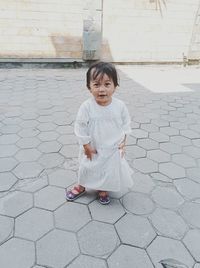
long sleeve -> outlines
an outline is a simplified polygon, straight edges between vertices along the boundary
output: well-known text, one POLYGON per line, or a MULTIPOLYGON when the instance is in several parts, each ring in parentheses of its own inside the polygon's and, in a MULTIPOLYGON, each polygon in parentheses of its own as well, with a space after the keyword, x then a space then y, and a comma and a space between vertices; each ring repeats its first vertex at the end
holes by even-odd
POLYGON ((123 124, 122 129, 123 127, 124 132, 126 135, 131 133, 131 119, 127 108, 125 104, 123 107, 122 114, 122 118, 123 124))
POLYGON ((83 103, 80 107, 78 112, 76 118, 74 126, 74 130, 75 134, 77 137, 80 145, 88 144, 91 140, 91 138, 88 132, 88 127, 89 117, 86 105, 83 103))

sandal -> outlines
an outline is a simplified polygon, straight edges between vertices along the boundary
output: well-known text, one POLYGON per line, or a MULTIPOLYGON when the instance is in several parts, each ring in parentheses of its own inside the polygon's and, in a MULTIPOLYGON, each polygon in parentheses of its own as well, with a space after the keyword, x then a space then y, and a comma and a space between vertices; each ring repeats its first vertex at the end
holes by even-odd
POLYGON ((82 191, 80 186, 73 186, 75 187, 70 190, 66 192, 66 199, 69 201, 73 201, 75 200, 85 193, 85 187, 82 191), (76 191, 76 193, 73 192, 76 191))
POLYGON ((98 198, 99 202, 104 205, 106 205, 110 203, 110 198, 107 192, 103 191, 99 191, 98 198))

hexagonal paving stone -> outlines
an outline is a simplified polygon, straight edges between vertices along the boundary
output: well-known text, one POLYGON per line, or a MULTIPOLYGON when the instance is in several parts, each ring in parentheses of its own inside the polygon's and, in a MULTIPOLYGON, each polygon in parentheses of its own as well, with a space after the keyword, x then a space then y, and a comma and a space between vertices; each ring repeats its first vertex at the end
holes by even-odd
POLYGON ((164 142, 166 143, 161 143, 160 145, 160 149, 171 154, 177 153, 181 153, 182 149, 180 145, 174 143, 168 142, 164 142))
POLYGON ((32 111, 29 111, 25 110, 25 111, 21 116, 21 118, 28 121, 34 119, 36 119, 38 116, 38 114, 32 111))
POLYGON ((7 191, 17 182, 17 178, 11 173, 10 172, 6 172, 4 173, 0 173, 0 192, 3 191, 7 191))
POLYGON ((21 127, 24 128, 33 128, 37 126, 39 124, 38 121, 34 120, 24 120, 26 121, 22 121, 20 124, 21 127))
POLYGON ((177 165, 173 163, 169 162, 170 163, 163 163, 159 164, 159 171, 165 175, 172 179, 184 178, 185 176, 185 170, 184 168, 177 165))
POLYGON ((16 157, 17 160, 21 162, 34 161, 38 159, 40 157, 41 153, 42 152, 40 152, 36 149, 33 148, 29 149, 22 149, 17 153, 15 157, 16 157))
POLYGON ((44 153, 54 153, 59 152, 60 148, 61 150, 62 145, 56 141, 46 141, 48 142, 43 142, 38 146, 38 150, 39 150, 44 153))
POLYGON ((194 167, 196 166, 195 158, 194 160, 193 158, 188 156, 185 154, 176 154, 172 156, 172 161, 181 166, 185 168, 194 167))
POLYGON ((169 259, 173 259, 185 264, 185 265, 189 267, 193 267, 194 263, 194 261, 192 257, 182 243, 176 240, 168 238, 161 237, 157 237, 150 245, 147 249, 147 251, 156 268, 162 268, 162 266, 160 263, 161 260, 169 259))
POLYGON ((6 135, 1 135, 0 138, 0 144, 4 144, 2 145, 9 144, 15 144, 20 138, 18 135, 14 134, 4 134, 6 135))
POLYGON ((192 229, 194 230, 189 230, 185 237, 184 237, 183 241, 186 246, 189 250, 192 255, 195 259, 196 261, 200 262, 200 249, 199 245, 200 237, 200 231, 196 229, 192 229))
POLYGON ((52 211, 65 202, 66 202, 65 197, 65 195, 63 189, 57 188, 59 187, 48 186, 35 193, 35 206, 41 208, 47 209, 52 211))
POLYGON ((57 112, 53 114, 54 119, 53 120, 54 123, 60 126, 63 125, 71 125, 72 121, 73 123, 73 118, 69 116, 70 115, 66 112, 57 112))
POLYGON ((147 138, 148 136, 148 132, 145 131, 141 129, 133 129, 131 133, 131 137, 132 136, 136 138, 147 138))
POLYGON ((0 199, 0 214, 8 216, 15 217, 29 209, 33 206, 33 198, 31 194, 30 193, 26 193, 20 192, 14 191, 16 192, 11 192, 9 193, 5 196, 0 199))
POLYGON ((42 123, 38 123, 37 128, 38 129, 41 131, 49 131, 54 130, 57 126, 57 125, 51 122, 45 122, 47 123, 44 122, 42 123))
POLYGON ((89 204, 89 208, 93 219, 96 220, 109 223, 114 223, 121 217, 125 214, 125 212, 122 206, 118 200, 112 199, 111 202, 110 206, 103 206, 96 200, 89 204))
POLYGON ((200 134, 195 131, 187 129, 188 130, 181 130, 180 133, 181 135, 186 137, 190 139, 195 139, 200 138, 200 134))
POLYGON ((52 110, 50 110, 51 112, 47 113, 48 114, 44 114, 40 116, 39 116, 37 120, 42 123, 47 123, 53 121, 53 116, 50 114, 52 113, 52 110))
POLYGON ((59 134, 57 132, 53 131, 44 131, 46 132, 41 132, 38 136, 39 139, 44 142, 47 141, 51 141, 56 140, 59 136, 59 134))
POLYGON ((20 163, 13 171, 14 174, 20 179, 32 178, 36 177, 41 173, 44 168, 39 164, 36 162, 22 162, 24 163, 20 163))
POLYGON ((164 175, 158 172, 156 173, 151 173, 151 175, 152 179, 157 181, 157 182, 161 181, 162 182, 172 182, 172 179, 171 179, 164 175))
POLYGON ((61 154, 67 158, 78 157, 79 151, 79 146, 77 145, 64 145, 60 151, 61 154))
POLYGON ((183 237, 186 232, 188 228, 186 224, 183 220, 178 214, 173 211, 172 211, 165 209, 158 208, 149 216, 152 222, 152 223, 158 232, 158 234, 162 235, 176 239, 180 239, 183 238, 183 237))
POLYGON ((74 129, 73 126, 68 125, 66 126, 58 126, 56 129, 57 132, 61 134, 73 134, 74 133, 74 129))
POLYGON ((133 137, 129 135, 128 137, 127 135, 127 140, 126 144, 127 146, 132 145, 136 145, 137 141, 136 138, 133 137))
POLYGON ((119 243, 119 239, 117 235, 113 226, 109 224, 93 221, 89 223, 78 232, 78 240, 80 245, 81 251, 84 254, 91 255, 95 257, 98 257, 105 258, 117 247, 119 243))
POLYGON ((96 258, 89 256, 83 255, 81 255, 73 261, 68 267, 69 268, 95 268, 93 267, 98 268, 107 268, 106 262, 104 260, 96 258))
POLYGON ((132 267, 137 268, 153 268, 153 266, 148 256, 144 250, 142 249, 136 248, 126 245, 120 245, 120 247, 108 258, 108 262, 109 268, 117 268, 115 267, 124 268, 128 268, 132 267))
POLYGON ((29 138, 22 138, 15 144, 19 147, 23 149, 28 149, 37 147, 40 143, 41 142, 38 138, 34 137, 29 137, 31 138, 27 137, 29 138))
POLYGON ((197 203, 188 202, 184 203, 180 210, 180 213, 181 215, 185 220, 188 223, 193 227, 195 227, 200 228, 200 204, 198 203, 197 203))
POLYGON ((182 203, 183 205, 184 200, 180 194, 173 188, 169 187, 162 187, 158 186, 153 190, 152 195, 152 197, 155 202, 159 205, 165 208, 168 208, 173 209, 178 208, 182 203))
POLYGON ((165 142, 169 141, 169 136, 163 133, 157 132, 152 132, 154 133, 150 133, 149 138, 151 138, 151 139, 156 141, 159 142, 165 142))
POLYGON ((185 153, 196 159, 199 158, 200 158, 200 148, 193 146, 186 146, 188 147, 184 147, 183 150, 185 153))
POLYGON ((26 239, 35 241, 52 229, 53 229, 53 216, 51 212, 47 211, 41 209, 33 208, 17 218, 15 224, 15 236, 26 239))
POLYGON ((44 266, 40 266, 36 265, 37 266, 33 266, 33 268, 46 268, 44 266))
POLYGON ((78 143, 77 139, 75 135, 73 135, 67 134, 69 135, 64 135, 60 136, 58 140, 61 144, 66 145, 74 144, 78 144, 78 143))
POLYGON ((150 198, 147 195, 140 193, 129 192, 123 197, 122 202, 123 205, 126 210, 132 213, 137 215, 141 215, 150 214, 154 209, 154 204, 150 198))
POLYGON ((40 164, 46 168, 52 168, 62 165, 64 161, 64 157, 62 156, 58 153, 50 153, 46 154, 43 154, 39 160, 38 161, 40 164))
POLYGON ((133 162, 133 164, 134 168, 144 173, 146 173, 157 172, 158 170, 158 164, 155 162, 147 158, 142 158, 138 159, 135 159, 133 162))
POLYGON ((179 122, 170 122, 170 126, 172 126, 172 127, 180 130, 185 129, 187 129, 187 125, 183 123, 179 122))
POLYGON ((21 128, 19 126, 15 125, 6 125, 2 127, 1 128, 1 133, 6 134, 14 134, 20 131, 21 128))
POLYGON ((176 180, 174 183, 179 192, 188 199, 190 200, 194 199, 198 199, 200 196, 200 184, 197 183, 188 179, 179 179, 181 180, 176 180))
POLYGON ((79 254, 79 250, 78 245, 75 234, 69 232, 58 230, 53 230, 38 241, 36 244, 37 264, 40 265, 48 266, 52 267, 57 268, 65 267, 67 265, 79 254))
POLYGON ((18 133, 19 136, 23 138, 34 137, 38 135, 39 134, 39 130, 38 130, 34 128, 28 128, 24 129, 19 132, 18 133))
POLYGON ((15 146, 16 145, 11 144, 9 145, 0 145, 0 157, 7 157, 15 155, 15 153, 20 149, 15 146))
POLYGON ((147 156, 148 158, 153 160, 159 163, 163 162, 167 162, 170 161, 170 154, 167 153, 158 149, 159 150, 151 150, 147 152, 147 156))
POLYGON ((52 185, 63 187, 65 188, 73 184, 77 181, 77 176, 76 172, 72 171, 73 170, 60 169, 56 169, 55 171, 50 174, 49 175, 49 184, 52 185))
POLYGON ((161 127, 160 130, 161 132, 166 134, 170 136, 178 135, 179 133, 180 132, 176 129, 171 127, 161 127))
POLYGON ((165 120, 159 118, 157 119, 153 119, 151 122, 157 126, 160 127, 164 126, 162 127, 167 126, 169 126, 169 122, 165 120))
POLYGON ((69 202, 67 202, 56 210, 55 213, 55 224, 57 228, 63 229, 69 231, 77 231, 83 226, 91 220, 91 216, 90 215, 87 206, 80 204, 69 202), (69 218, 69 215, 73 215, 74 216, 69 218))
POLYGON ((141 116, 138 115, 134 117, 134 122, 141 123, 149 123, 150 121, 150 119, 145 117, 146 116, 140 115, 141 116))
POLYGON ((159 130, 159 129, 156 125, 149 123, 145 124, 141 124, 141 129, 146 130, 148 132, 158 132, 159 130))
POLYGON ((0 216, 0 245, 10 238, 12 235, 13 237, 14 227, 14 220, 8 217, 2 216, 0 216))
POLYGON ((196 140, 192 140, 192 141, 195 146, 200 147, 200 139, 194 139, 196 140))
POLYGON ((43 188, 49 184, 48 181, 47 176, 42 176, 42 175, 37 178, 29 179, 27 179, 19 180, 17 184, 14 187, 15 190, 24 191, 28 192, 33 193, 43 188))
POLYGON ((186 170, 187 176, 188 178, 198 183, 200 183, 200 175, 199 177, 200 172, 200 168, 190 168, 186 170))
POLYGON ((0 158, 0 172, 5 172, 10 171, 17 166, 18 162, 13 158, 9 157, 10 158, 0 158))
POLYGON ((122 242, 122 243, 127 244, 138 247, 145 248, 156 236, 156 234, 153 229, 148 220, 140 216, 130 215, 132 214, 127 214, 119 220, 115 225, 118 233, 122 242))
POLYGON ((135 145, 130 145, 132 146, 126 146, 126 159, 129 160, 127 159, 131 160, 136 158, 145 157, 146 155, 146 151, 143 149, 135 145))
POLYGON ((138 145, 143 148, 147 150, 151 150, 159 148, 159 144, 158 142, 151 139, 142 139, 138 140, 138 145))
POLYGON ((149 175, 143 174, 139 172, 135 172, 137 173, 134 173, 134 184, 132 188, 135 192, 147 193, 151 192, 153 188, 155 185, 152 179, 149 175))
POLYGON ((31 267, 34 265, 35 259, 35 250, 34 245, 32 242, 23 240, 16 238, 12 238, 1 246, 0 249, 0 267, 13 268, 13 267, 18 268, 24 268, 31 267))
POLYGON ((177 135, 179 136, 174 136, 170 138, 170 141, 173 143, 177 144, 181 146, 186 146, 191 144, 191 140, 185 137, 181 136, 177 135))

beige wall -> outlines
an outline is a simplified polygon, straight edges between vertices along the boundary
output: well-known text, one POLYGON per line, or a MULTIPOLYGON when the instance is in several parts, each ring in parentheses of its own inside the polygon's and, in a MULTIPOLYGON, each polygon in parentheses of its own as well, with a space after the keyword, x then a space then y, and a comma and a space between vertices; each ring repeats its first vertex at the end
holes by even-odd
POLYGON ((96 6, 99 18, 102 17, 102 46, 101 59, 117 62, 134 62, 179 61, 183 61, 183 55, 188 56, 191 45, 193 30, 196 16, 200 0, 103 0, 103 7, 100 0, 0 0, 0 58, 61 58, 82 59, 83 53, 83 22, 86 14, 85 10, 87 2, 92 3, 96 6))
POLYGON ((52 58, 56 57, 75 58, 82 58, 82 51, 83 7, 84 1, 80 0, 4 0, 0 0, 0 57, 48 57, 52 58))
POLYGON ((183 53, 187 56, 191 40, 193 27, 195 18, 200 0, 134 0, 130 1, 126 0, 105 0, 103 8, 103 37, 104 43, 103 58, 119 62, 166 61, 182 61, 183 57, 183 53))

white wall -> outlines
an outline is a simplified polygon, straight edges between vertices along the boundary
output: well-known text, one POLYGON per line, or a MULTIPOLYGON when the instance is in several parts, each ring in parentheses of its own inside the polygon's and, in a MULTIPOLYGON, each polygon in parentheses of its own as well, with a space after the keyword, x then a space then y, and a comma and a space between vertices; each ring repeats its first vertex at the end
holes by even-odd
MULTIPOLYGON (((200 0, 92 0, 52 0, 0 0, 0 58, 71 58, 82 59, 83 53, 83 21, 87 13, 85 8, 89 8, 91 2, 96 8, 96 14, 98 13, 99 21, 102 21, 102 35, 101 58, 105 60, 117 62, 154 62, 161 61, 174 62, 183 60, 183 55, 188 56, 190 48, 196 46, 191 46, 191 43, 195 20, 200 0)), ((200 27, 196 28, 199 32, 199 41, 200 39, 200 27)))

